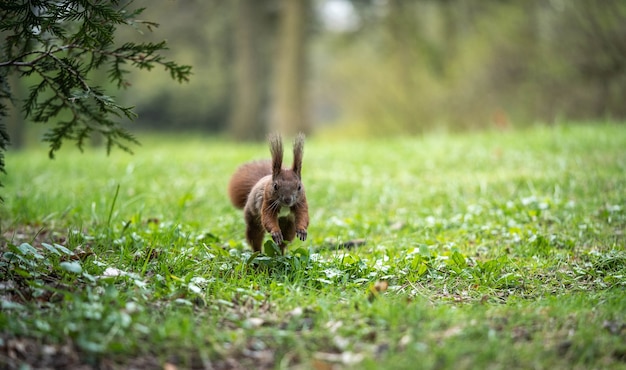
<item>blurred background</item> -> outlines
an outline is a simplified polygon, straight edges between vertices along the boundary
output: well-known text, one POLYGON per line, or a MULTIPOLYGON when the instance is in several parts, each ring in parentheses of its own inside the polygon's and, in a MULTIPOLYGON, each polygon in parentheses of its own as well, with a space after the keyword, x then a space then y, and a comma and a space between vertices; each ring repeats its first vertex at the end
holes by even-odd
MULTIPOLYGON (((192 82, 178 85, 164 71, 132 72, 132 86, 120 92, 111 87, 111 94, 122 104, 135 106, 139 117, 128 126, 133 130, 189 131, 227 136, 239 140, 259 140, 271 129, 291 134, 297 131, 366 136, 418 134, 434 131, 459 131, 492 128, 504 129, 539 123, 622 121, 626 118, 626 0, 234 0, 172 0, 160 1, 136 0, 132 6, 146 8, 142 18, 161 24, 154 32, 142 32, 129 28, 119 28, 118 42, 168 40, 167 58, 193 66, 192 82)), ((20 122, 12 123, 13 148, 21 143, 20 122)), ((106 87, 106 71, 93 78, 106 87)))

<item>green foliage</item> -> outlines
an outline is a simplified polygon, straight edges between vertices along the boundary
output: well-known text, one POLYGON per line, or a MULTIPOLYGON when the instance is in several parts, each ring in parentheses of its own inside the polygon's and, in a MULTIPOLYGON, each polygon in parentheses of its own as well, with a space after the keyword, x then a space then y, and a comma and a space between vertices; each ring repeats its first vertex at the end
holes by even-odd
MULTIPOLYGON (((120 120, 136 118, 131 108, 120 105, 100 87, 91 82, 95 70, 106 70, 110 81, 120 88, 128 87, 128 66, 148 70, 160 65, 178 82, 187 81, 191 71, 189 66, 175 64, 159 54, 167 48, 165 42, 151 43, 140 43, 128 42, 118 46, 115 42, 115 33, 118 26, 145 27, 149 29, 156 27, 155 23, 137 19, 144 9, 130 10, 131 1, 94 2, 86 1, 13 1, 1 3, 0 11, 0 27, 4 40, 0 63, 0 81, 2 85, 0 116, 5 116, 7 107, 5 103, 13 98, 7 81, 9 74, 15 73, 30 83, 29 95, 23 103, 24 116, 37 123, 49 123, 53 126, 42 139, 50 145, 49 156, 53 157, 55 152, 60 149, 64 140, 74 141, 82 151, 86 139, 95 133, 101 134, 106 142, 107 153, 115 146, 130 152, 129 144, 137 144, 135 137, 123 127, 120 120)), ((9 138, 3 123, 0 127, 0 171, 4 171, 3 155, 9 138)))
POLYGON ((309 141, 303 174, 311 211, 310 239, 294 242, 282 256, 268 235, 264 253, 253 253, 245 243, 243 215, 229 204, 226 189, 228 177, 242 161, 265 156, 266 146, 184 137, 145 137, 146 149, 132 158, 115 152, 108 159, 87 148, 82 156, 55 161, 55 171, 42 171, 49 165, 40 150, 14 154, 6 190, 10 195, 0 213, 2 236, 0 240, 0 349, 8 366, 30 365, 70 368, 83 364, 128 366, 144 362, 157 369, 169 362, 183 369, 207 366, 254 368, 301 367, 414 368, 417 362, 424 367, 487 368, 494 367, 587 368, 624 366, 626 260, 623 235, 626 216, 624 205, 626 135, 619 125, 547 127, 459 136, 433 135, 415 139, 326 142, 309 141))
POLYGON ((538 0, 510 1, 453 0, 449 1, 430 1, 390 2, 384 6, 377 5, 379 12, 372 12, 371 5, 360 5, 363 26, 350 32, 321 34, 320 53, 331 53, 333 62, 322 64, 325 72, 315 83, 321 102, 335 102, 339 113, 335 119, 365 136, 416 134, 440 129, 459 130, 492 127, 524 126, 536 122, 552 122, 597 119, 614 119, 621 122, 626 116, 623 102, 626 96, 626 47, 622 40, 626 30, 626 2, 619 0, 607 0, 600 7, 594 0, 573 0, 557 4, 538 0))

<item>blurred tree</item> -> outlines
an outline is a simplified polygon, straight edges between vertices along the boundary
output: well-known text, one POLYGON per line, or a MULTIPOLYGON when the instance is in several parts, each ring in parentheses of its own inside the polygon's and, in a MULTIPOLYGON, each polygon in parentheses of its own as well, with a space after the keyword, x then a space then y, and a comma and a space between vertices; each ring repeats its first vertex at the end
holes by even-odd
POLYGON ((553 57, 559 57, 563 63, 572 65, 570 80, 561 81, 563 90, 567 90, 573 82, 579 85, 582 94, 572 96, 580 98, 571 102, 569 115, 583 119, 612 117, 626 119, 626 107, 624 103, 626 96, 626 2, 622 0, 607 0, 600 3, 592 0, 576 0, 564 4, 563 15, 555 25, 566 31, 562 37, 552 38, 551 42, 554 52, 553 57))
POLYGON ((503 107, 519 120, 553 122, 557 120, 626 119, 626 110, 622 102, 626 97, 626 45, 623 40, 626 36, 626 2, 618 0, 608 0, 599 5, 596 1, 584 0, 574 0, 567 2, 547 2, 536 0, 519 3, 506 3, 493 5, 490 10, 492 17, 503 20, 496 33, 494 28, 484 23, 477 27, 483 32, 481 44, 490 46, 482 57, 486 67, 482 79, 472 81, 490 96, 484 102, 483 107, 493 110, 503 107))
POLYGON ((261 139, 268 126, 267 104, 269 95, 268 78, 270 67, 270 53, 273 19, 269 11, 271 0, 236 0, 236 26, 234 32, 235 58, 234 79, 235 83, 230 122, 230 130, 234 138, 241 140, 261 139))
POLYGON ((626 113, 626 28, 626 0, 607 0, 600 3, 593 0, 552 1, 534 0, 446 0, 384 1, 351 0, 358 17, 358 28, 344 32, 325 33, 322 51, 334 57, 334 63, 329 63, 325 74, 317 73, 316 88, 322 83, 335 88, 326 89, 326 101, 334 102, 341 112, 340 121, 351 123, 363 132, 373 135, 423 132, 440 126, 454 130, 495 126, 502 127, 512 123, 553 122, 557 120, 626 119, 626 113))
POLYGON ((420 53, 417 46, 419 32, 415 29, 420 26, 416 19, 416 3, 399 0, 389 0, 388 5, 388 11, 384 21, 387 31, 390 49, 388 55, 392 67, 393 81, 395 87, 397 103, 395 107, 396 113, 393 119, 402 130, 413 131, 421 131, 418 119, 423 108, 420 104, 414 104, 417 100, 418 82, 415 75, 415 66, 419 59, 424 57, 426 53, 420 53))
MULTIPOLYGON (((24 147, 26 131, 25 129, 24 118, 19 110, 19 107, 15 104, 8 104, 6 112, 7 134, 10 139, 12 149, 20 149, 24 147)), ((8 76, 8 85, 11 86, 12 100, 17 101, 23 100, 25 95, 24 88, 24 84, 15 73, 14 75, 8 76)))
MULTIPOLYGON (((0 30, 5 36, 0 62, 0 118, 4 118, 8 110, 7 104, 14 96, 10 88, 9 76, 14 73, 32 82, 28 96, 22 106, 26 117, 38 123, 54 121, 54 127, 46 133, 43 140, 50 144, 50 158, 60 148, 64 140, 74 141, 80 149, 93 132, 100 133, 104 137, 108 152, 114 146, 130 151, 128 144, 138 142, 117 120, 122 117, 132 119, 136 116, 130 108, 119 105, 99 87, 90 83, 90 73, 95 70, 106 69, 110 79, 119 89, 128 85, 126 65, 130 64, 136 68, 150 70, 159 64, 169 72, 171 77, 179 82, 188 80, 191 67, 166 60, 158 53, 166 48, 165 42, 155 43, 137 43, 129 42, 116 47, 114 33, 118 25, 144 26, 151 30, 157 24, 136 19, 144 9, 129 10, 130 1, 91 2, 81 1, 41 1, 34 3, 24 0, 0 3, 0 30)), ((9 140, 6 124, 0 122, 0 171, 4 171, 4 156, 9 140)))
POLYGON ((271 129, 289 135, 294 135, 298 132, 310 132, 307 108, 306 90, 307 42, 307 31, 311 6, 308 0, 281 0, 281 14, 277 45, 274 64, 273 97, 271 105, 271 129))
POLYGON ((163 20, 157 32, 141 34, 132 29, 122 28, 118 30, 118 37, 131 41, 159 42, 163 34, 167 36, 168 45, 173 46, 168 50, 163 51, 161 55, 184 64, 193 65, 194 74, 199 77, 191 79, 187 84, 171 85, 168 75, 151 73, 144 71, 134 71, 127 77, 134 88, 125 90, 119 99, 135 106, 138 117, 132 126, 141 130, 183 131, 188 130, 212 133, 228 130, 229 126, 232 97, 234 90, 234 36, 236 29, 236 1, 208 0, 181 0, 160 2, 158 6, 153 6, 154 2, 150 0, 135 0, 134 4, 139 7, 145 7, 143 18, 155 20, 163 20))

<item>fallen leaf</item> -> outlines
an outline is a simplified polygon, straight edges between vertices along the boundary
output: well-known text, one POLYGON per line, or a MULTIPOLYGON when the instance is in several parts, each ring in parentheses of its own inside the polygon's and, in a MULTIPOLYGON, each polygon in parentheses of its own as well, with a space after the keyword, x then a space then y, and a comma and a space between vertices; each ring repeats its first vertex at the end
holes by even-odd
POLYGON ((342 363, 346 365, 354 365, 358 363, 362 362, 365 356, 361 353, 355 353, 348 351, 342 353, 341 360, 342 358, 342 363))
POLYGON ((304 311, 301 307, 296 307, 287 314, 293 317, 298 317, 302 315, 304 311))
POLYGON ((343 322, 339 321, 330 321, 325 324, 326 328, 328 328, 331 333, 335 333, 339 328, 343 326, 343 322))
POLYGON ((313 369, 318 370, 332 370, 335 368, 334 367, 331 363, 324 361, 320 359, 313 359, 312 364, 313 369))
POLYGON ((463 328, 460 326, 454 326, 447 329, 441 334, 441 338, 443 339, 447 339, 458 335, 463 331, 463 328))
POLYGON ((253 318, 248 318, 245 322, 246 327, 257 328, 261 326, 266 322, 261 318, 251 317, 253 318))
POLYGON ((173 363, 166 362, 163 366, 163 370, 176 370, 178 369, 176 365, 172 364, 173 363))
POLYGON ((338 349, 342 350, 346 349, 350 342, 348 338, 343 337, 339 335, 337 335, 332 338, 333 342, 338 349))
POLYGON ((126 272, 123 271, 116 268, 111 267, 107 267, 103 273, 100 277, 102 278, 111 277, 115 277, 122 276, 126 275, 126 272))
POLYGON ((404 350, 411 341, 411 339, 412 339, 410 334, 406 334, 400 338, 398 345, 400 350, 404 350))
POLYGON ((71 260, 79 260, 83 261, 88 257, 94 255, 94 253, 88 245, 84 246, 80 245, 75 248, 73 252, 68 258, 71 260))
POLYGON ((324 361, 332 363, 338 363, 346 365, 355 365, 363 360, 365 356, 361 353, 354 353, 350 351, 346 351, 338 354, 336 353, 332 353, 318 352, 313 355, 315 359, 324 361))
POLYGON ((388 289, 388 282, 386 281, 379 281, 374 284, 370 286, 369 292, 368 299, 371 302, 379 296, 380 294, 388 289))

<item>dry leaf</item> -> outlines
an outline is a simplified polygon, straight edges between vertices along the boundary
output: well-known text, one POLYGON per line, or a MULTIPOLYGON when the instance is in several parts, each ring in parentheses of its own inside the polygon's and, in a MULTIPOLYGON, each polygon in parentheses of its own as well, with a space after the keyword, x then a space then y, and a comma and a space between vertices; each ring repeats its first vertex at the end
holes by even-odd
POLYGON ((247 326, 251 327, 252 328, 257 328, 263 325, 265 322, 262 318, 252 317, 253 318, 248 318, 246 321, 247 326))
POLYGON ((176 365, 172 364, 173 363, 166 362, 163 366, 163 370, 176 370, 178 369, 176 365))
POLYGON ((371 302, 378 297, 380 293, 385 292, 388 288, 388 282, 386 281, 379 281, 371 286, 370 285, 368 300, 371 302))

